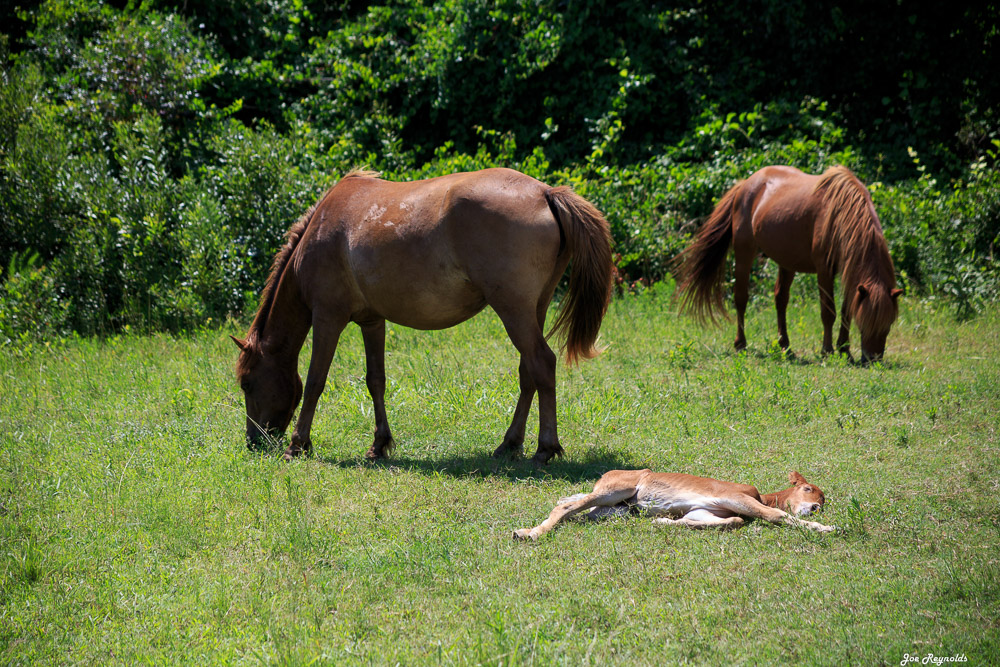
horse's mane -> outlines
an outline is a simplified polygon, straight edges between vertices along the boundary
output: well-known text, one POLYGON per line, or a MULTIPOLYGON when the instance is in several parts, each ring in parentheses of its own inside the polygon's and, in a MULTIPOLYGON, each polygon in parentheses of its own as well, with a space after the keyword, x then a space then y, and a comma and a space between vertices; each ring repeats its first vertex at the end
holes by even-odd
MULTIPOLYGON (((261 354, 260 343, 277 291, 280 280, 311 220, 316 210, 336 184, 333 185, 292 225, 285 235, 286 241, 274 257, 266 284, 257 310, 245 340, 242 345, 242 352, 239 356, 236 369, 237 378, 243 378, 258 361, 261 354)), ((341 181, 351 178, 375 178, 379 176, 379 172, 355 168, 343 176, 341 181)))
POLYGON ((840 271, 844 289, 854 289, 859 285, 865 285, 869 290, 874 308, 866 309, 868 317, 887 321, 886 327, 896 318, 896 307, 889 294, 895 286, 893 265, 879 219, 867 190, 858 178, 846 167, 837 166, 829 169, 821 176, 814 192, 823 200, 825 207, 821 219, 829 266, 840 271))

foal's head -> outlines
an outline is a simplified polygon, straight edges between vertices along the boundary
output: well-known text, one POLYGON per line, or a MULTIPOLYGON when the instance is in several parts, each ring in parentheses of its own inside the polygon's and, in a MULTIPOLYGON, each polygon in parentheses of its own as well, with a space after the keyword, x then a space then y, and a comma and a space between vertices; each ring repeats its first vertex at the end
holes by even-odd
POLYGON ((866 284, 859 284, 853 301, 854 317, 860 331, 863 362, 878 361, 884 354, 888 333, 898 314, 897 300, 903 290, 896 288, 888 289, 883 285, 874 282, 866 284))
POLYGON ((249 339, 245 341, 233 338, 240 350, 236 371, 238 380, 245 397, 246 413, 246 435, 249 448, 260 446, 267 442, 268 437, 282 433, 288 427, 295 409, 302 396, 302 382, 296 371, 296 362, 283 361, 279 355, 264 355, 258 345, 249 339))
POLYGON ((825 495, 820 488, 810 483, 797 471, 792 471, 789 476, 789 480, 794 486, 787 491, 779 493, 779 508, 783 509, 796 516, 805 516, 820 510, 825 503, 825 495))

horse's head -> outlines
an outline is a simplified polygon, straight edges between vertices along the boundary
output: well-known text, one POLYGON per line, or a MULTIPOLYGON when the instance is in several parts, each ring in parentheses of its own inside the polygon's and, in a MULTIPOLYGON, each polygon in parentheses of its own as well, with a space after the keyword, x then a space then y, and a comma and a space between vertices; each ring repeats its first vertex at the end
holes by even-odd
POLYGON ((244 394, 247 418, 246 433, 248 447, 253 448, 264 444, 269 436, 282 433, 288 426, 302 395, 302 382, 296 371, 294 360, 290 363, 275 355, 266 355, 253 343, 233 338, 240 350, 237 366, 237 378, 244 394))
POLYGON ((793 484, 793 488, 788 491, 782 503, 781 509, 785 509, 790 513, 797 516, 805 516, 820 510, 825 503, 825 496, 822 490, 810 483, 797 471, 792 471, 789 475, 789 481, 793 484))
POLYGON ((866 363, 879 360, 884 354, 888 333, 898 314, 898 306, 897 302, 902 290, 897 288, 888 288, 878 283, 858 284, 854 300, 854 317, 860 331, 861 339, 862 359, 866 363))

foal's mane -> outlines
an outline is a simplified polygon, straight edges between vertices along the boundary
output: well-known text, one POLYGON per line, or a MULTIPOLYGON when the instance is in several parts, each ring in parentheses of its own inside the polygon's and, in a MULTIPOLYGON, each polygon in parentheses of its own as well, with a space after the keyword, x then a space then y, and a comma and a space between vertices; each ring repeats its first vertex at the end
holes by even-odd
MULTIPOLYGON (((242 351, 238 358, 236 369, 237 378, 243 378, 257 362, 261 355, 261 340, 277 291, 281 278, 310 222, 316 210, 336 184, 333 185, 292 225, 285 235, 286 241, 274 257, 266 284, 261 297, 261 301, 242 347, 242 351)), ((341 182, 349 178, 375 178, 379 176, 378 172, 361 169, 352 169, 342 177, 341 182)))
POLYGON ((895 285, 893 265, 879 219, 867 189, 850 170, 842 166, 835 166, 824 172, 814 191, 824 202, 825 208, 821 221, 824 230, 829 266, 840 271, 845 289, 853 289, 858 285, 874 288, 881 293, 872 295, 878 303, 876 317, 889 319, 889 323, 896 318, 894 303, 890 316, 889 307, 883 307, 883 303, 892 303, 889 293, 895 285))

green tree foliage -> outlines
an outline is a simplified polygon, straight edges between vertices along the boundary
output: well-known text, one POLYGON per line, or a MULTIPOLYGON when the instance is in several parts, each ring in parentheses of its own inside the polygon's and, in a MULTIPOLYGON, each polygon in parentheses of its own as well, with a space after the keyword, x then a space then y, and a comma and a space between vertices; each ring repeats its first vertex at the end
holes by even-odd
POLYGON ((815 173, 837 163, 853 167, 872 188, 901 277, 909 287, 949 297, 965 315, 996 294, 1000 178, 996 158, 1000 145, 996 8, 987 4, 918 6, 886 0, 829 4, 792 0, 777 2, 578 2, 574 0, 405 0, 383 4, 289 0, 203 2, 158 0, 122 5, 89 0, 50 0, 0 9, 0 262, 9 300, 38 288, 58 302, 52 327, 4 329, 8 341, 28 330, 47 336, 69 328, 89 334, 128 326, 178 328, 247 311, 254 303, 283 232, 338 174, 362 164, 401 180, 496 165, 513 166, 549 182, 571 184, 601 207, 611 221, 623 288, 669 278, 670 261, 725 190, 761 166, 784 162, 815 173))

